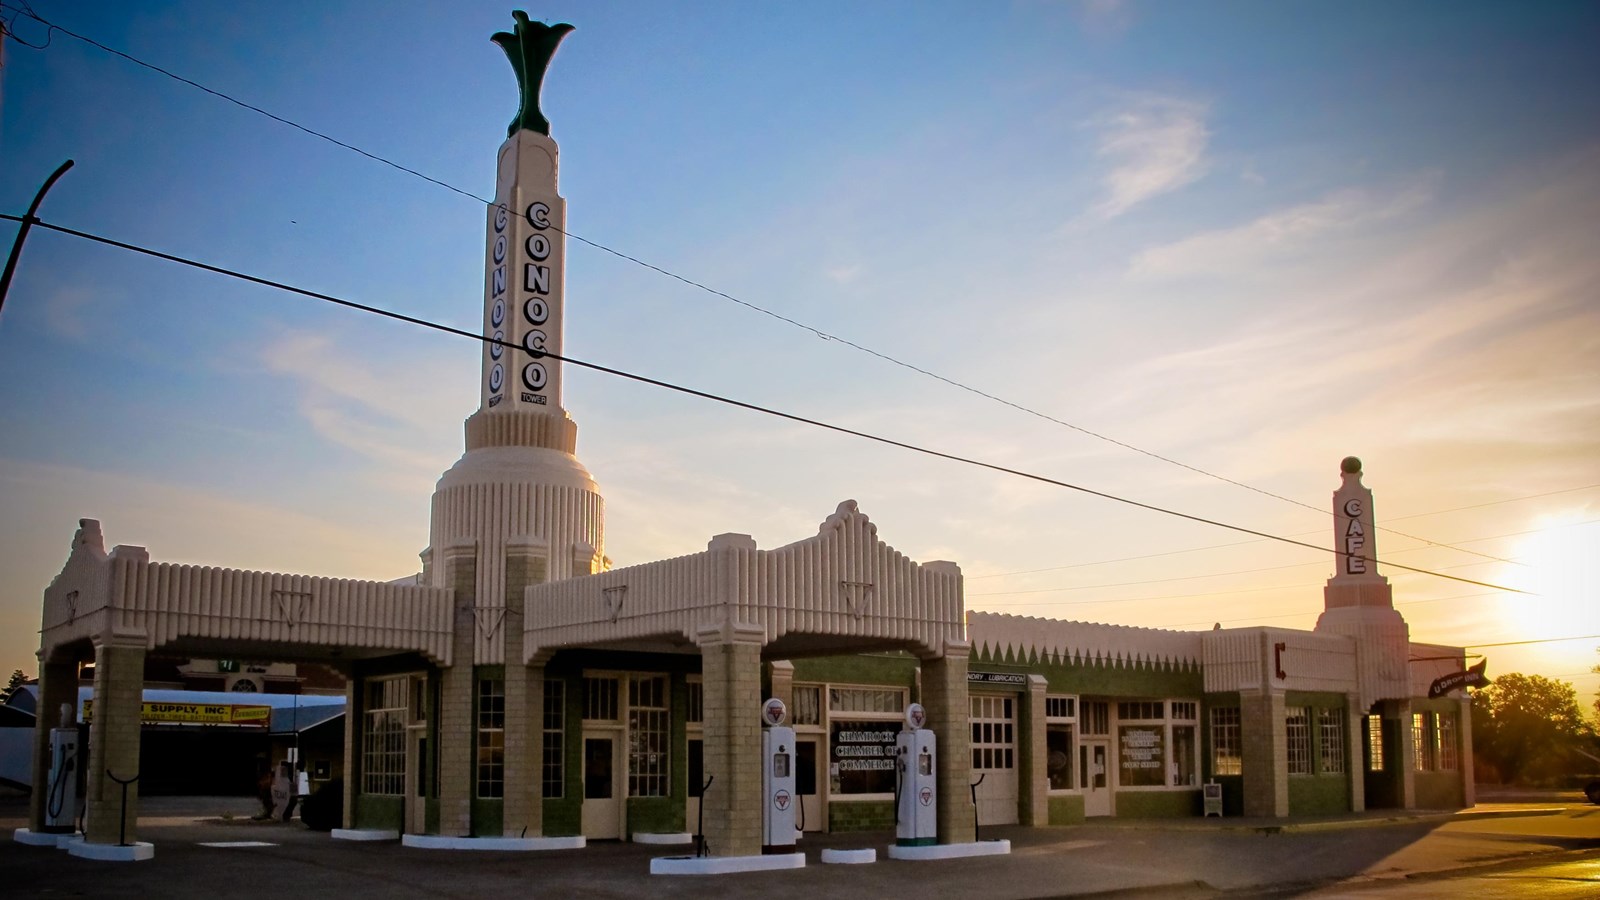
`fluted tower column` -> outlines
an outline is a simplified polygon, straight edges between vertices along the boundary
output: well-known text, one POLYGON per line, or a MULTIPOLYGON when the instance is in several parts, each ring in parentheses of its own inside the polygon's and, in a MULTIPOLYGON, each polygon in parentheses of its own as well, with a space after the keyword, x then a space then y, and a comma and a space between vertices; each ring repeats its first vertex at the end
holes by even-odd
POLYGON ((424 552, 424 571, 435 586, 447 586, 444 567, 431 564, 432 549, 477 544, 475 663, 521 662, 505 660, 503 624, 506 601, 506 551, 509 544, 542 548, 546 558, 533 561, 532 582, 552 580, 593 573, 604 556, 603 503, 597 484, 576 456, 576 425, 563 406, 561 364, 544 354, 563 352, 565 202, 558 192, 558 145, 544 132, 549 125, 537 111, 537 90, 554 41, 541 61, 520 64, 511 35, 495 36, 511 57, 524 91, 523 108, 499 151, 495 203, 487 211, 483 333, 507 345, 485 343, 481 363, 480 408, 465 421, 465 454, 440 478, 433 496, 429 551, 424 552), (527 116, 531 80, 533 116, 527 116), (536 78, 527 70, 537 64, 536 78))

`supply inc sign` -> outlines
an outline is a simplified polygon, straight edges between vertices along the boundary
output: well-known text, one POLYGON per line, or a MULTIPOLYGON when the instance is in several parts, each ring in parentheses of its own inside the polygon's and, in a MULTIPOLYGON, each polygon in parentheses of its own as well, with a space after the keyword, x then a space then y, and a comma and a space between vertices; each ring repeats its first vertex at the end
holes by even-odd
MULTIPOLYGON (((266 705, 209 704, 145 702, 141 706, 141 723, 146 724, 203 724, 266 728, 270 725, 271 707, 266 705)), ((88 698, 84 702, 83 719, 85 723, 92 721, 94 700, 88 698)))

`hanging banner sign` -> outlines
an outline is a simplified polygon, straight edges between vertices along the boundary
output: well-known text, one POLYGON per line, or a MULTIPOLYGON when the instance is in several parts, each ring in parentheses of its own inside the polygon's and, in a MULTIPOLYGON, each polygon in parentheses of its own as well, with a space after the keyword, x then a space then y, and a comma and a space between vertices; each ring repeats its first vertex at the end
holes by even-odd
POLYGON ((1436 679, 1431 683, 1428 695, 1429 699, 1436 699, 1457 688, 1471 686, 1475 687, 1492 684, 1491 680, 1485 675, 1487 660, 1485 659, 1465 671, 1449 674, 1436 679))
POLYGON ((1026 685, 1027 681, 1027 675, 1018 673, 1002 673, 969 671, 968 676, 969 683, 995 684, 1019 686, 1026 685))
MULTIPOLYGON (((267 728, 270 722, 271 706, 260 705, 202 704, 143 702, 141 708, 141 723, 146 724, 221 724, 267 728)), ((83 719, 85 723, 92 721, 94 700, 84 700, 83 719)))

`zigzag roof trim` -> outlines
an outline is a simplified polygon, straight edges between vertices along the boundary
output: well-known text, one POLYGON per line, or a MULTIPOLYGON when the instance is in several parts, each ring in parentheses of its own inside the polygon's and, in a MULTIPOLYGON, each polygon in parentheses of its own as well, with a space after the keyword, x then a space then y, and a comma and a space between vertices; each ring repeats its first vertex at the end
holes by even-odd
POLYGON ((1121 666, 1139 664, 1189 665, 1201 663, 1203 632, 1186 632, 1152 628, 1058 620, 1036 617, 974 611, 967 614, 968 637, 976 652, 999 658, 1009 652, 1021 660, 1034 657, 1088 660, 1121 666))

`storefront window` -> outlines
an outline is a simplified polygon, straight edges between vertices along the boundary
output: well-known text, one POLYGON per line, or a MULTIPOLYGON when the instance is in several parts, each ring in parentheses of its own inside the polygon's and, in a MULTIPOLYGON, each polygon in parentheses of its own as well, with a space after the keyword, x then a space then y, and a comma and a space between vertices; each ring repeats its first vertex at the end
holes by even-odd
POLYGON ((1192 725, 1173 725, 1172 730, 1172 750, 1169 771, 1169 783, 1173 786, 1193 786, 1196 782, 1196 728, 1192 725))
POLYGON ((1076 743, 1075 738, 1078 710, 1077 697, 1069 695, 1054 695, 1045 697, 1046 745, 1046 771, 1050 790, 1070 790, 1077 787, 1075 776, 1076 743))
POLYGON ((1323 774, 1341 774, 1345 771, 1344 758, 1344 710, 1335 708, 1318 709, 1319 753, 1319 772, 1323 774))
POLYGON ((550 679, 545 682, 542 723, 543 731, 542 774, 543 796, 547 798, 561 798, 564 794, 564 744, 563 740, 565 709, 565 682, 558 679, 550 679))
POLYGON ((362 790, 368 794, 399 795, 404 794, 405 758, 405 723, 407 695, 407 678, 402 677, 374 680, 367 684, 366 728, 363 743, 362 790))
POLYGON ((1458 767, 1458 759, 1455 715, 1450 713, 1441 713, 1436 715, 1438 738, 1438 752, 1439 769, 1443 771, 1456 771, 1458 767))
POLYGON ((1309 707, 1288 707, 1285 712, 1285 724, 1287 764, 1286 770, 1289 775, 1311 775, 1309 707))
POLYGON ((1368 735, 1367 758, 1367 770, 1376 772, 1383 771, 1385 766, 1382 716, 1369 714, 1366 718, 1368 735))
POLYGON ((1236 776, 1242 774, 1242 746, 1240 726, 1240 709, 1236 707, 1215 707, 1211 709, 1211 726, 1213 774, 1217 776, 1236 776))
POLYGON ((1124 787, 1163 786, 1164 732, 1164 725, 1119 725, 1120 785, 1124 787))
POLYGON ((792 725, 821 725, 820 699, 821 689, 817 686, 796 685, 793 690, 793 708, 791 712, 792 725))
POLYGON ((1414 769, 1418 771, 1426 771, 1431 770, 1435 767, 1432 759, 1432 745, 1429 739, 1429 731, 1427 723, 1428 714, 1420 713, 1414 713, 1412 717, 1412 737, 1414 756, 1414 769))
POLYGON ((1048 724, 1046 732, 1047 755, 1046 766, 1050 790, 1069 790, 1075 788, 1073 758, 1073 726, 1064 724, 1048 724))
POLYGON ((882 713, 903 714, 905 705, 905 691, 895 688, 857 688, 835 687, 829 690, 829 708, 834 713, 882 713))
POLYGON ((502 798, 504 789, 504 745, 505 705, 504 681, 499 679, 480 679, 477 700, 477 766, 476 795, 480 798, 502 798))
POLYGON ((842 721, 835 719, 831 724, 830 733, 832 793, 836 795, 865 794, 892 794, 895 790, 895 765, 896 737, 902 726, 898 721, 842 721))
POLYGON ((635 676, 629 680, 629 715, 628 796, 633 797, 668 796, 669 755, 668 751, 669 717, 666 676, 635 676))

